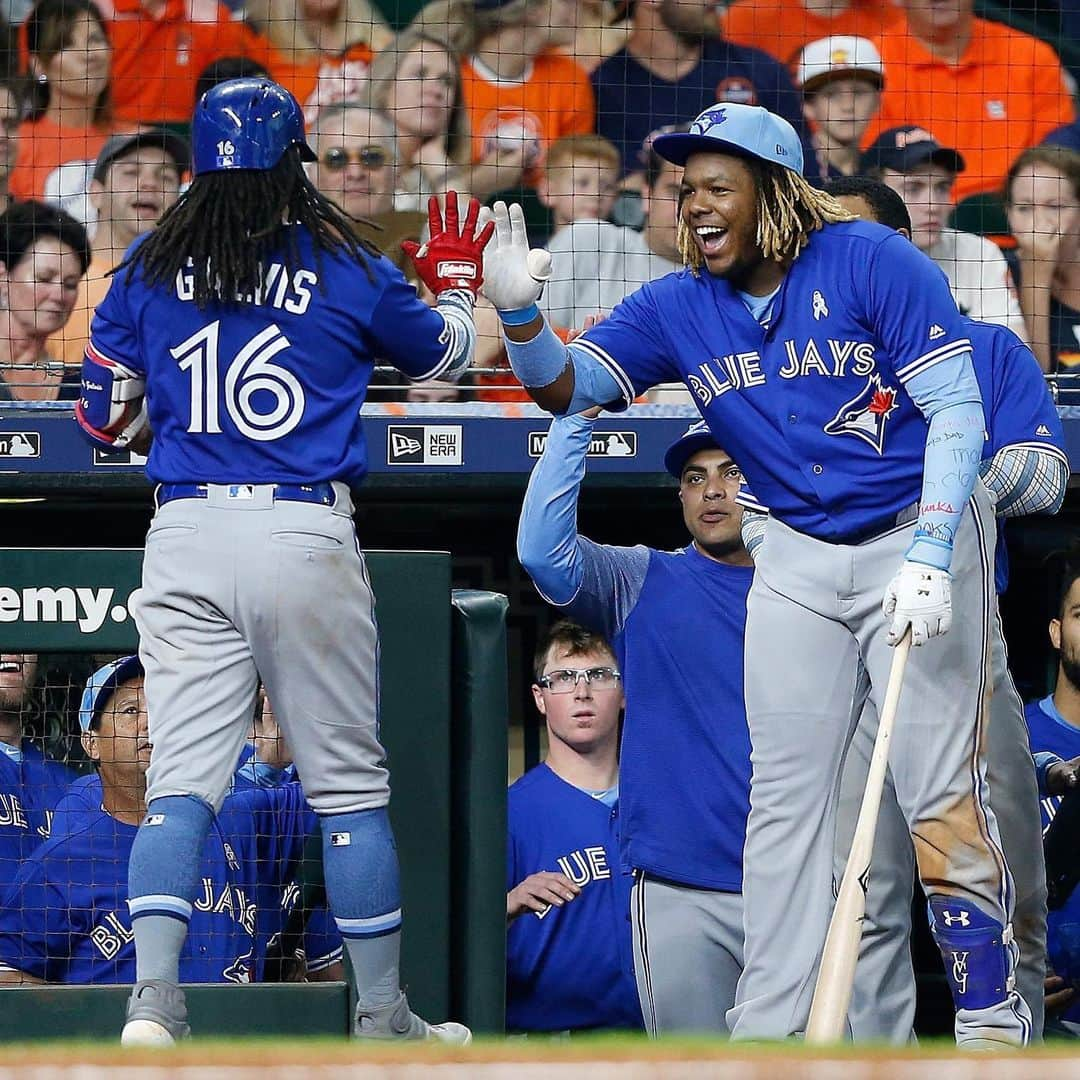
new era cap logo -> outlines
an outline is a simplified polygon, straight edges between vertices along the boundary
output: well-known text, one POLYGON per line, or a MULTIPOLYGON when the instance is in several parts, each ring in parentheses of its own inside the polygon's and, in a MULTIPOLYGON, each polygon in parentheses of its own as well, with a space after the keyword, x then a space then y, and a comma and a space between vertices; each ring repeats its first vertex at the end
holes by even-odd
POLYGON ((421 453, 422 448, 422 443, 418 440, 396 432, 391 432, 391 452, 395 457, 399 457, 421 453))
POLYGON ((929 340, 936 340, 945 335, 945 330, 939 324, 932 324, 929 330, 929 340))

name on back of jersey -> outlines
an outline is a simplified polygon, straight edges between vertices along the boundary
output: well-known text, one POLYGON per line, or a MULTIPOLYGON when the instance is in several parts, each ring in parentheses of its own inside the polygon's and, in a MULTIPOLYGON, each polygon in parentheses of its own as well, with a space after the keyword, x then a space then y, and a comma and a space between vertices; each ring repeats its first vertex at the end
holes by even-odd
MULTIPOLYGON (((236 297, 238 301, 283 310, 296 315, 306 314, 311 302, 313 289, 318 288, 319 280, 317 273, 308 269, 297 269, 290 275, 284 264, 275 262, 266 267, 263 281, 253 293, 236 297)), ((193 269, 190 265, 179 272, 176 279, 176 297, 182 301, 194 301, 193 269)))

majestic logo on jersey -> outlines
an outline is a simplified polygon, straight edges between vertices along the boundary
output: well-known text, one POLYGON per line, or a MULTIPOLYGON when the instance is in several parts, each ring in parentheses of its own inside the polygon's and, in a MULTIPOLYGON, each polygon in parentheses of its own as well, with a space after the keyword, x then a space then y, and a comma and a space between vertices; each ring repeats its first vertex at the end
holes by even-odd
POLYGON ((824 317, 828 317, 829 313, 826 301, 824 295, 818 290, 814 290, 812 297, 812 310, 813 318, 817 321, 824 317))
POLYGON ((691 125, 689 130, 691 134, 702 135, 708 134, 727 119, 725 107, 717 107, 702 113, 691 125))
POLYGON ((1036 435, 1044 437, 1051 437, 1051 430, 1044 424, 1040 424, 1036 430, 1036 435))
POLYGON ((884 386, 879 375, 872 375, 860 392, 841 407, 834 418, 825 425, 824 432, 830 435, 851 435, 862 440, 874 448, 880 456, 883 450, 886 424, 889 418, 898 407, 898 391, 894 388, 884 386))
POLYGON ((939 324, 932 324, 929 329, 928 337, 931 341, 936 340, 944 336, 946 332, 939 324))

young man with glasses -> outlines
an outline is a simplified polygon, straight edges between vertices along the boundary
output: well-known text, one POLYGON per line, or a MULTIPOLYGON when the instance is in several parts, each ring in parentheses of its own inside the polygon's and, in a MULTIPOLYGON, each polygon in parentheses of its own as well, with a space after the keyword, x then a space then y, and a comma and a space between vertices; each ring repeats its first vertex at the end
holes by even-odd
POLYGON ((511 785, 508 795, 507 913, 507 1029, 512 1031, 537 1032, 642 1027, 635 988, 629 926, 630 876, 620 871, 618 831, 618 754, 619 722, 624 704, 620 674, 612 649, 604 638, 566 619, 554 624, 538 646, 534 663, 533 699, 546 724, 548 743, 547 759, 511 785))

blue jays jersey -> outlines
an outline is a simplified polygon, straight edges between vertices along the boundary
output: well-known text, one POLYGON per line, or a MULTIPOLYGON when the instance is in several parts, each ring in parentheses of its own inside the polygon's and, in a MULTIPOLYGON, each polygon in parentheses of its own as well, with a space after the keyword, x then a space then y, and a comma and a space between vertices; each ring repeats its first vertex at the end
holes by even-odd
POLYGON ((541 916, 530 912, 519 917, 509 926, 507 944, 507 1028, 519 1031, 554 1031, 597 1028, 640 1028, 642 1024, 635 983, 629 917, 630 875, 620 873, 618 859, 617 811, 561 779, 544 763, 522 776, 508 791, 507 893, 531 874, 543 871, 562 872, 582 888, 578 897, 560 908, 550 907, 541 916))
POLYGON ((658 382, 684 381, 718 441, 739 463, 756 498, 777 517, 798 531, 837 543, 888 523, 920 497, 928 424, 912 397, 913 381, 945 361, 962 361, 970 349, 967 329, 938 267, 905 238, 879 224, 852 222, 829 225, 814 234, 781 283, 767 329, 755 320, 730 282, 703 271, 698 277, 684 270, 648 284, 617 306, 611 316, 569 346, 605 368, 619 385, 626 403, 658 382))
MULTIPOLYGON (((982 458, 987 459, 1006 447, 1029 447, 1058 453, 1068 465, 1061 422, 1043 374, 1029 348, 1009 329, 1000 325, 964 319, 973 348, 973 364, 984 406, 988 434, 982 458)), ((1001 523, 995 555, 995 588, 1000 595, 1008 585, 1008 559, 1001 523)))
POLYGON ((584 581, 566 611, 581 622, 600 629, 612 642, 623 675, 626 705, 620 756, 620 826, 624 864, 682 885, 735 892, 742 890, 742 860, 750 787, 750 747, 743 693, 743 649, 747 599, 754 568, 730 566, 708 559, 691 546, 675 552, 602 546, 583 541, 584 581), (647 552, 647 568, 639 585, 639 554, 647 552), (700 675, 708 671, 708 692, 703 694, 700 675), (685 617, 689 606, 695 611, 693 620, 685 617))
MULTIPOLYGON (((1058 713, 1051 695, 1041 700, 1032 701, 1025 706, 1025 717, 1028 726, 1030 746, 1033 753, 1049 751, 1066 760, 1080 756, 1080 729, 1073 727, 1058 713)), ((1061 909, 1047 913, 1047 942, 1050 965, 1054 970, 1073 979, 1080 973, 1080 889, 1076 889, 1061 909)), ((1061 796, 1047 796, 1040 799, 1043 834, 1048 829, 1061 803, 1061 796)), ((1063 1014, 1064 1019, 1080 1023, 1080 1001, 1075 1001, 1063 1014)))
MULTIPOLYGON (((81 824, 70 819, 79 811, 71 810, 66 833, 42 844, 25 862, 0 905, 0 964, 50 982, 74 984, 134 983, 135 951, 127 905, 128 862, 137 827, 121 823, 98 807, 81 811, 81 824)), ((317 825, 297 783, 274 789, 254 789, 229 798, 206 842, 188 935, 180 959, 180 981, 246 983, 260 978, 267 940, 281 927, 281 890, 290 878, 308 832, 317 825)))
POLYGON ((386 359, 412 378, 435 377, 454 361, 458 343, 440 314, 423 304, 401 273, 385 257, 369 257, 370 273, 345 254, 315 253, 309 232, 294 225, 299 267, 288 272, 284 250, 266 266, 265 285, 255 302, 199 309, 193 301, 191 278, 182 272, 170 288, 147 288, 140 273, 129 283, 127 273, 117 275, 93 319, 88 359, 107 366, 119 364, 145 377, 148 415, 154 437, 146 472, 151 481, 189 483, 310 483, 336 480, 357 483, 367 469, 360 413, 376 357, 386 359))
POLYGON ((22 862, 41 842, 49 837, 54 809, 75 774, 61 764, 48 758, 27 740, 21 743, 22 760, 18 761, 0 751, 0 891, 4 890, 14 878, 22 862))

